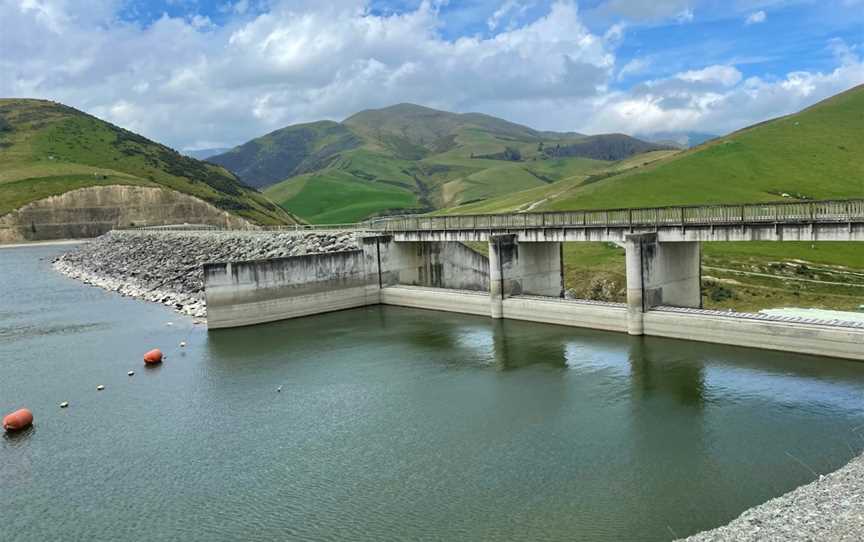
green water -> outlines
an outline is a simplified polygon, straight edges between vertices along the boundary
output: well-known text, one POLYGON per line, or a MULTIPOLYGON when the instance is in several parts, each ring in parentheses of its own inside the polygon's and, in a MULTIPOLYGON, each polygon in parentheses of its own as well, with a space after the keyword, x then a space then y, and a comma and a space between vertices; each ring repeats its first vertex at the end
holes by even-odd
POLYGON ((211 332, 159 306, 131 300, 62 277, 50 271, 50 257, 70 247, 0 249, 0 413, 26 405, 35 411, 36 427, 22 435, 0 437, 0 511, 2 540, 355 540, 668 540, 725 523, 748 508, 847 463, 864 445, 864 364, 815 357, 668 340, 398 308, 368 308, 249 328, 211 332), (144 369, 141 354, 158 345, 169 357, 160 368, 144 369))

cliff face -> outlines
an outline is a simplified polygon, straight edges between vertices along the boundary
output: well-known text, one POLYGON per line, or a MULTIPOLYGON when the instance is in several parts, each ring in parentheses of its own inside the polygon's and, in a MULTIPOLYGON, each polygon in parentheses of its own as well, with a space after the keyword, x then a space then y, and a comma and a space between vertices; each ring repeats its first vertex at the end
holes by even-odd
POLYGON ((116 185, 84 188, 36 201, 6 215, 0 217, 0 243, 96 237, 116 227, 176 224, 203 224, 236 228, 253 227, 249 222, 194 197, 167 189, 146 187, 116 185))

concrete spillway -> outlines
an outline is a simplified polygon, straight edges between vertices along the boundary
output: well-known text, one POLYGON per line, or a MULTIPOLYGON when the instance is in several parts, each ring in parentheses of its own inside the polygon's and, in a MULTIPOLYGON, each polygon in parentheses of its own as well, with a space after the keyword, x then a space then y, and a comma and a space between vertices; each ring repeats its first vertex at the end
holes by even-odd
POLYGON ((386 234, 364 237, 358 250, 255 261, 205 264, 203 271, 210 329, 236 327, 377 304, 404 306, 622 332, 634 335, 649 335, 864 360, 864 325, 827 323, 803 319, 778 318, 701 310, 701 252, 699 242, 661 242, 655 233, 626 235, 627 304, 564 300, 563 267, 560 242, 521 241, 514 234, 489 236, 489 258, 453 241, 399 241, 386 234))

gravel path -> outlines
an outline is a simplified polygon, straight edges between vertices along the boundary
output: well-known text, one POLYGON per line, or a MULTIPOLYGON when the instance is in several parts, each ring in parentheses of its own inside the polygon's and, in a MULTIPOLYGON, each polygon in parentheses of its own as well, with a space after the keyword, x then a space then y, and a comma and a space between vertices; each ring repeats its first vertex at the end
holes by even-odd
POLYGON ((200 318, 206 316, 206 303, 204 299, 202 264, 207 262, 240 261, 294 256, 312 253, 334 252, 358 248, 352 233, 208 232, 121 231, 113 231, 60 256, 54 262, 54 268, 66 276, 125 295, 170 306, 183 313, 200 318))
POLYGON ((727 525, 689 537, 687 542, 748 542, 811 541, 816 542, 853 541, 858 542, 864 540, 864 456, 859 456, 841 469, 779 497, 748 510, 727 525))

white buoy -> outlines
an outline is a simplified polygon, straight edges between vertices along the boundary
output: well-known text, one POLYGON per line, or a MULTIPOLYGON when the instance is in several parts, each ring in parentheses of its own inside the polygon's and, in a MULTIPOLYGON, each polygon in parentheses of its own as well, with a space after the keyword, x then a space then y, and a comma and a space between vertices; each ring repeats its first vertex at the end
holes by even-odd
POLYGON ((68 401, 64 401, 59 404, 60 408, 67 408, 69 405, 68 401))
POLYGON ((280 385, 276 390, 277 392, 281 392, 282 390, 282 386, 280 385))
POLYGON ((97 391, 101 391, 104 390, 105 386, 103 385, 99 385, 96 387, 97 391))
POLYGON ((127 372, 128 377, 129 376, 133 376, 135 373, 135 372, 131 370, 127 372))
POLYGON ((186 347, 186 343, 185 341, 181 341, 179 345, 182 348, 186 347))

